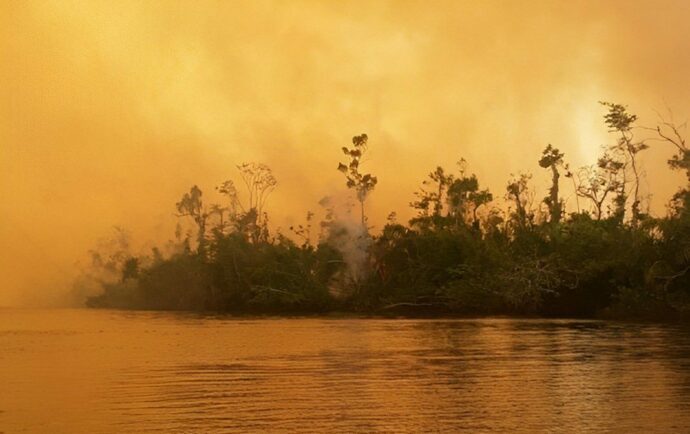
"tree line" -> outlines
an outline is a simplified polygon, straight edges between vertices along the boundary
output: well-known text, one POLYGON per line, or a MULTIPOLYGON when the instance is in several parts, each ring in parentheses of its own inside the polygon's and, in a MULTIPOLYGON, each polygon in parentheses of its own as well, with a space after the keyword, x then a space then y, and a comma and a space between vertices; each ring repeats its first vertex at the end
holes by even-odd
POLYGON ((429 173, 410 205, 417 214, 404 225, 392 212, 380 233, 370 233, 365 206, 379 180, 363 168, 370 141, 366 134, 357 135, 342 150, 345 160, 337 165, 356 201, 358 218, 344 218, 332 202, 324 198, 325 218, 316 225, 311 211, 303 224, 290 227, 290 235, 270 232, 267 202, 278 183, 269 167, 255 163, 238 165, 239 182, 228 180, 217 187, 225 203, 206 205, 201 189, 194 185, 176 204, 177 215, 193 224, 194 233, 178 233, 166 252, 158 247, 147 255, 93 253, 94 265, 109 272, 94 275, 101 292, 86 299, 87 306, 136 309, 200 310, 240 313, 322 313, 332 311, 378 314, 447 315, 523 315, 650 318, 690 318, 690 151, 684 138, 685 126, 662 118, 654 127, 641 127, 625 105, 604 102, 604 123, 616 141, 604 149, 594 165, 572 169, 563 152, 549 143, 534 162, 550 174, 551 184, 545 198, 537 200, 529 173, 512 176, 502 194, 508 207, 495 205, 495 197, 461 159, 453 170, 439 166, 429 173), (687 180, 672 197, 665 216, 651 216, 642 186, 645 176, 639 158, 655 141, 654 152, 671 152, 668 170, 684 172, 687 180), (567 213, 563 192, 567 188, 575 200, 567 213))

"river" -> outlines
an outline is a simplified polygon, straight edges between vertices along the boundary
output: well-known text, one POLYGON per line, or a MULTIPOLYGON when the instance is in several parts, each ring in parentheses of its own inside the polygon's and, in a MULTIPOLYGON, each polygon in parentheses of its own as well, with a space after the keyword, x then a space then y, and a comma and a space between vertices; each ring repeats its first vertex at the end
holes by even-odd
POLYGON ((690 432, 690 330, 685 326, 579 320, 497 319, 443 320, 309 318, 239 318, 181 313, 162 313, 95 310, 34 310, 0 309, 0 433, 31 432, 59 433, 318 432, 564 432, 644 432, 649 433, 690 432))

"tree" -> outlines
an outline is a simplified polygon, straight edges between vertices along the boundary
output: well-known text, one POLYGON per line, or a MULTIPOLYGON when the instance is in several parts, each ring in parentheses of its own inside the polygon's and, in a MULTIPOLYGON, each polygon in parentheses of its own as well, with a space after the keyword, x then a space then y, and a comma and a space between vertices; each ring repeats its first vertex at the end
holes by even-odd
POLYGON ((225 231, 227 224, 225 217, 225 214, 230 211, 230 207, 223 207, 218 204, 212 204, 210 208, 209 215, 216 215, 218 218, 218 222, 217 227, 213 228, 213 232, 218 235, 223 235, 225 231))
POLYGON ((429 174, 412 205, 420 214, 406 225, 398 223, 394 212, 379 234, 367 233, 364 204, 376 184, 376 177, 361 171, 367 146, 367 135, 354 136, 352 148, 343 148, 349 162, 338 165, 353 193, 346 195, 347 203, 337 207, 326 197, 320 203, 327 211, 317 243, 312 243, 313 212, 307 213, 306 222, 290 227, 297 242, 278 232, 269 238, 266 203, 277 183, 268 166, 252 163, 237 166, 240 176, 217 187, 224 199, 219 206, 203 203, 201 190, 194 185, 176 205, 177 214, 195 222, 183 236, 181 228, 168 248, 132 256, 127 239, 122 233, 112 247, 92 254, 93 278, 84 275, 81 295, 103 293, 87 299, 90 306, 153 309, 197 309, 234 312, 271 313, 336 311, 434 313, 577 315, 624 315, 690 319, 690 153, 680 125, 664 121, 650 131, 675 148, 668 165, 687 174, 687 184, 675 195, 670 212, 664 218, 645 219, 639 211, 640 177, 639 154, 646 146, 631 135, 636 117, 628 113, 623 105, 607 104, 606 126, 617 134, 616 145, 605 147, 597 162, 572 173, 559 150, 548 144, 540 155, 539 166, 547 171, 552 185, 543 201, 549 208, 537 205, 528 174, 514 175, 505 188, 506 208, 491 207, 492 196, 465 167, 465 160, 459 161, 459 171, 451 173, 439 165, 429 174), (559 184, 561 174, 572 179, 577 199, 582 198, 583 211, 564 216, 563 194, 559 184), (356 202, 360 201, 361 221, 337 217, 341 209, 351 217, 356 202), (198 240, 198 254, 191 254, 195 236, 198 240), (208 223, 213 225, 213 236, 207 236, 208 223), (623 217, 632 205, 632 219, 623 217))
POLYGON ((468 176, 465 175, 467 163, 465 159, 461 158, 457 163, 460 172, 459 177, 453 180, 448 188, 448 213, 450 217, 454 218, 457 223, 467 224, 469 216, 472 211, 471 206, 471 195, 477 192, 479 188, 479 184, 476 175, 472 174, 468 176))
POLYGON ((578 181, 573 170, 571 170, 570 165, 566 163, 564 166, 565 171, 564 176, 570 179, 573 185, 573 190, 575 194, 576 208, 578 214, 581 212, 580 208, 579 197, 581 197, 577 194, 578 186, 578 181))
MULTIPOLYGON (((631 207, 632 217, 631 221, 634 227, 638 224, 641 218, 640 203, 640 196, 641 172, 637 158, 638 153, 648 148, 644 141, 635 141, 633 132, 632 131, 634 122, 637 120, 637 115, 628 113, 626 106, 607 102, 599 102, 603 105, 608 108, 608 112, 604 117, 606 125, 610 128, 609 132, 615 132, 620 134, 616 145, 612 147, 612 150, 620 153, 625 156, 624 164, 622 168, 624 178, 628 166, 632 169, 634 179, 633 198, 633 202, 631 207)), ((619 213, 622 221, 625 210, 625 203, 627 198, 625 192, 625 181, 620 186, 620 190, 617 199, 619 207, 619 213)))
POLYGON ((430 223, 439 226, 445 225, 450 219, 454 220, 456 225, 461 224, 471 224, 478 229, 479 223, 477 212, 480 207, 489 203, 494 199, 488 189, 479 190, 479 183, 475 174, 465 175, 466 169, 466 161, 463 157, 457 164, 459 168, 459 176, 447 173, 440 165, 428 175, 428 180, 423 181, 421 189, 414 195, 419 199, 409 205, 418 210, 419 215, 412 220, 413 224, 428 228, 430 223), (433 191, 426 191, 425 186, 433 186, 433 191), (447 216, 442 216, 444 205, 447 210, 447 216))
POLYGON ((299 224, 296 226, 290 226, 289 228, 296 236, 300 238, 303 242, 301 246, 303 248, 307 248, 311 247, 312 234, 311 232, 312 224, 314 213, 309 210, 306 215, 306 224, 299 224))
POLYGON ((661 125, 657 126, 656 130, 659 137, 676 147, 677 153, 668 162, 670 167, 677 170, 685 170, 688 183, 690 185, 690 149, 686 143, 686 141, 680 131, 681 128, 686 128, 686 123, 679 126, 676 125, 671 122, 663 121, 661 125))
POLYGON ((690 211, 690 149, 686 143, 685 137, 681 131, 686 129, 687 123, 679 125, 675 124, 672 118, 668 120, 661 118, 660 124, 656 126, 655 130, 659 138, 663 141, 673 145, 676 149, 676 153, 672 158, 667 161, 672 170, 684 170, 686 175, 687 182, 685 187, 681 188, 673 197, 673 205, 676 212, 683 211, 687 212, 690 211))
POLYGON ((184 194, 182 198, 176 205, 179 217, 187 216, 192 218, 197 226, 197 253, 201 256, 205 255, 206 240, 205 236, 206 232, 206 225, 209 215, 204 206, 201 198, 203 194, 199 187, 195 185, 190 190, 190 192, 184 194))
POLYGON ((522 174, 510 180, 506 188, 506 199, 515 205, 515 210, 511 215, 513 221, 516 222, 519 229, 524 230, 531 226, 534 216, 531 207, 532 195, 529 189, 528 185, 531 175, 527 174, 522 174))
POLYGON ((217 187, 217 190, 228 198, 229 202, 228 210, 238 232, 242 233, 255 243, 268 238, 268 217, 265 209, 268 198, 278 184, 271 170, 267 165, 258 163, 244 163, 235 167, 239 170, 242 181, 246 188, 245 201, 241 199, 235 184, 232 180, 227 180, 217 187))
POLYGON ((598 159, 597 166, 586 166, 580 169, 577 174, 578 180, 576 194, 580 197, 590 200, 594 208, 594 213, 597 220, 601 220, 603 213, 603 208, 609 194, 619 192, 614 201, 615 206, 613 215, 622 219, 622 211, 625 204, 625 196, 620 194, 624 182, 619 175, 624 168, 624 163, 620 162, 607 153, 598 159))
POLYGON ((437 216, 441 216, 445 199, 445 195, 454 178, 452 174, 446 174, 444 168, 438 165, 436 169, 428 174, 429 180, 423 181, 422 186, 419 191, 414 193, 418 200, 409 204, 420 212, 420 217, 430 216, 429 209, 433 203, 432 215, 437 216), (423 188, 428 185, 433 185, 436 191, 427 191, 423 188))
POLYGON ((486 189, 480 191, 477 176, 473 174, 469 176, 462 176, 454 181, 450 186, 448 191, 449 213, 451 217, 455 217, 456 221, 460 221, 466 224, 471 223, 474 225, 478 224, 477 212, 478 208, 492 201, 494 196, 486 189))
POLYGON ((479 220, 477 215, 477 211, 480 207, 488 204, 493 201, 493 194, 487 189, 479 190, 471 193, 469 198, 472 205, 472 210, 473 224, 475 228, 479 229, 479 220))
POLYGON ((364 134, 352 137, 353 146, 350 148, 346 147, 342 147, 342 152, 350 158, 349 164, 339 163, 338 170, 345 174, 347 187, 354 190, 360 204, 361 218, 361 222, 364 232, 367 232, 366 220, 364 207, 365 201, 368 195, 375 187, 377 183, 377 178, 368 173, 362 173, 360 170, 362 160, 368 148, 368 136, 364 134))
POLYGON ((559 179, 560 177, 559 168, 563 163, 563 158, 564 154, 550 144, 548 144, 542 154, 539 164, 542 168, 547 168, 551 170, 552 174, 552 184, 549 191, 549 196, 545 197, 543 201, 548 207, 550 215, 550 221, 553 223, 558 223, 561 218, 563 210, 563 206, 562 202, 559 198, 559 179))
POLYGON ((477 228, 479 224, 477 214, 478 208, 489 203, 493 200, 493 196, 487 189, 479 190, 479 182, 475 174, 465 175, 466 169, 466 161, 463 157, 457 164, 458 164, 460 174, 458 178, 450 179, 447 196, 449 215, 456 218, 456 222, 461 221, 465 224, 471 223, 477 228))
POLYGON ((244 163, 237 166, 241 177, 247 189, 248 199, 246 210, 255 209, 260 219, 264 213, 264 207, 269 196, 277 185, 277 181, 274 176, 271 169, 267 165, 258 163, 244 163))

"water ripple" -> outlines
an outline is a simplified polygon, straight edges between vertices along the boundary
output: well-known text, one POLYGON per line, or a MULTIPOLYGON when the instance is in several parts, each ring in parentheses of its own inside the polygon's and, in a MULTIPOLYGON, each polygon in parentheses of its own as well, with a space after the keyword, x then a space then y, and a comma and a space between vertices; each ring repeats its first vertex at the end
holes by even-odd
POLYGON ((690 330, 684 327, 595 321, 481 319, 477 320, 408 320, 238 319, 163 314, 69 311, 53 314, 54 322, 41 315, 39 324, 23 330, 8 326, 18 322, 0 316, 0 343, 8 350, 0 360, 0 431, 59 432, 533 432, 690 432, 690 330), (60 330, 57 320, 69 325, 60 330))

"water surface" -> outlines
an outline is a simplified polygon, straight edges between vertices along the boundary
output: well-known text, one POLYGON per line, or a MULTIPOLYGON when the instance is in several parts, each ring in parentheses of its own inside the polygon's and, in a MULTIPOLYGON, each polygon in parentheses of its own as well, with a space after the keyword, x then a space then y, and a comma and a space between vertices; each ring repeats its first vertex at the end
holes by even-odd
POLYGON ((181 432, 486 432, 690 432, 690 330, 681 326, 574 320, 549 320, 263 319, 200 316, 191 314, 78 310, 18 310, 0 309, 0 432, 94 433, 181 432))

